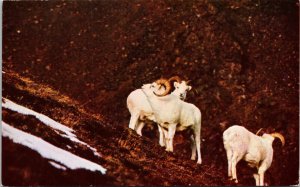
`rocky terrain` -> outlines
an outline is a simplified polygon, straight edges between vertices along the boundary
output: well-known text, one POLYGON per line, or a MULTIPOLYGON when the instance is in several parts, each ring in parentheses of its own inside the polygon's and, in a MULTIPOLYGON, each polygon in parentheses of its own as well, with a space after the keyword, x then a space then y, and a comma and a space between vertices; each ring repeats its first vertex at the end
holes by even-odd
MULTIPOLYGON (((29 148, 15 143, 7 137, 2 138, 3 185, 200 185, 236 185, 227 180, 227 163, 222 141, 222 134, 225 129, 234 124, 243 125, 253 132, 263 127, 265 132, 278 131, 286 137, 286 145, 282 148, 279 141, 273 141, 274 159, 272 165, 264 177, 268 185, 292 185, 299 184, 299 4, 297 0, 217 1, 148 1, 144 0, 134 1, 104 1, 12 1, 3 3, 3 44, 2 93, 3 97, 47 116, 73 129, 78 138, 98 150, 101 156, 97 157, 87 147, 57 135, 54 129, 44 125, 31 115, 24 115, 2 107, 2 120, 15 128, 39 137, 52 144, 103 166, 108 171, 103 174, 82 169, 72 170, 61 170, 50 165, 48 160, 29 148), (190 160, 190 142, 185 132, 176 133, 174 145, 175 149, 174 153, 167 153, 158 144, 158 134, 156 126, 150 124, 145 127, 143 138, 127 128, 130 116, 126 106, 126 99, 130 92, 161 77, 170 77, 174 75, 191 80, 192 91, 188 93, 187 101, 196 105, 202 111, 202 166, 190 160)), ((242 162, 238 166, 239 185, 255 185, 252 173, 255 171, 242 162)))

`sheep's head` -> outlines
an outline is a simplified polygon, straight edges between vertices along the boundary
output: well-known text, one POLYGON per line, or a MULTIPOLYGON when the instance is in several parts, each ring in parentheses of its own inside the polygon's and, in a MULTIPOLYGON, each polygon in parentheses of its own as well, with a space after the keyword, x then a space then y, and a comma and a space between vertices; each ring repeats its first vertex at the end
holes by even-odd
POLYGON ((272 143, 276 137, 277 138, 281 141, 282 146, 286 145, 285 144, 285 139, 283 135, 277 132, 275 132, 270 134, 264 133, 262 136, 262 138, 267 139, 269 139, 272 143))
POLYGON ((187 92, 191 90, 192 87, 188 85, 189 81, 183 81, 177 76, 173 76, 167 80, 162 78, 156 81, 156 83, 161 85, 165 88, 165 92, 161 93, 153 92, 158 96, 164 96, 171 93, 172 89, 173 90, 172 94, 177 96, 181 99, 184 100, 186 97, 187 92), (174 89, 171 88, 174 87, 174 89))
POLYGON ((192 87, 188 85, 187 81, 181 81, 181 83, 177 82, 172 83, 174 84, 175 90, 171 93, 177 96, 179 96, 180 99, 185 100, 186 98, 187 92, 191 90, 192 88, 192 87))
MULTIPOLYGON (((271 138, 273 142, 274 138, 278 138, 281 142, 283 147, 285 143, 285 139, 283 135, 277 132, 271 133, 267 132, 269 131, 267 129, 265 133, 263 133, 262 137, 267 138, 271 138)), ((261 128, 256 132, 256 135, 260 136, 259 135, 261 131, 262 133, 263 128, 261 128)))
POLYGON ((280 139, 280 140, 282 144, 283 147, 285 144, 285 139, 283 135, 277 132, 275 132, 270 134, 272 137, 280 139))

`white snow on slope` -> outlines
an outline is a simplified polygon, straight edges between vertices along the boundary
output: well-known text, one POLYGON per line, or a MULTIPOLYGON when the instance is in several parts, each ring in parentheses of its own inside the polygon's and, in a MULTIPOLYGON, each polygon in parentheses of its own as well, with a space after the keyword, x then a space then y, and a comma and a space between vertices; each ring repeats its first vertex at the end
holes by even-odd
POLYGON ((99 165, 95 163, 75 155, 69 152, 55 146, 47 142, 42 139, 22 131, 15 128, 2 121, 2 136, 10 138, 13 142, 18 143, 30 148, 31 149, 36 151, 43 157, 52 160, 60 164, 56 164, 57 168, 58 166, 63 167, 67 167, 73 170, 81 168, 86 169, 92 171, 99 171, 103 174, 107 173, 106 172, 106 169, 99 165))
POLYGON ((64 170, 68 169, 67 168, 53 161, 49 161, 50 164, 54 167, 58 169, 64 170))
POLYGON ((74 130, 61 124, 44 115, 27 108, 17 104, 13 102, 8 99, 4 98, 4 102, 2 102, 2 107, 6 108, 19 113, 26 115, 32 115, 47 125, 55 129, 59 130, 72 137, 77 136, 72 133, 73 131, 74 130))
POLYGON ((74 142, 82 144, 86 146, 93 151, 94 155, 100 157, 100 155, 95 148, 92 147, 86 143, 79 140, 75 134, 73 134, 74 130, 66 126, 59 123, 45 115, 42 114, 34 111, 25 107, 15 103, 8 99, 4 98, 3 97, 4 102, 2 102, 2 107, 6 108, 19 113, 26 115, 32 115, 36 117, 38 119, 45 124, 64 133, 65 134, 60 134, 60 135, 69 139, 74 142))

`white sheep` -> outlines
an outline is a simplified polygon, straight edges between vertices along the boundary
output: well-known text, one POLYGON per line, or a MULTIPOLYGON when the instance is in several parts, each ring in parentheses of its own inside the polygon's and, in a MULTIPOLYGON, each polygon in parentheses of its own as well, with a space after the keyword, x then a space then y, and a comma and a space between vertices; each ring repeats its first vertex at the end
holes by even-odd
POLYGON ((258 170, 258 174, 254 174, 255 181, 257 186, 260 185, 260 186, 264 185, 264 174, 266 170, 270 167, 273 159, 273 151, 272 144, 275 138, 279 138, 284 146, 285 141, 283 136, 279 133, 266 134, 266 133, 261 136, 259 136, 249 131, 245 127, 234 125, 225 130, 223 134, 223 139, 224 147, 226 151, 228 163, 228 176, 237 183, 238 183, 236 171, 236 166, 239 161, 243 159, 247 162, 250 167, 256 167, 258 170))
POLYGON ((170 83, 166 79, 161 79, 160 82, 155 82, 158 84, 152 84, 149 88, 149 85, 144 85, 142 88, 148 99, 156 120, 156 121, 163 129, 164 134, 166 142, 166 151, 173 152, 173 139, 176 131, 181 131, 190 128, 193 130, 192 141, 192 154, 191 159, 195 161, 196 154, 196 150, 198 158, 197 163, 200 164, 202 163, 200 148, 200 143, 201 121, 201 113, 199 109, 195 105, 185 102, 181 100, 177 97, 171 94, 167 95, 170 87, 170 83), (163 85, 166 87, 166 91, 164 94, 160 94, 156 93, 156 85, 163 85))
MULTIPOLYGON (((145 124, 145 120, 150 120, 156 122, 152 109, 146 96, 142 89, 137 89, 130 93, 128 97, 127 98, 127 107, 131 115, 129 124, 129 128, 136 130, 137 134, 141 135, 142 137, 142 130, 145 124)), ((177 81, 174 84, 175 89, 171 94, 183 100, 186 98, 186 94, 192 87, 188 85, 188 81, 182 81, 178 76, 174 76, 169 79, 170 83, 172 81, 177 81)), ((165 146, 165 144, 163 132, 160 126, 158 126, 159 134, 159 143, 161 146, 165 146)), ((165 92, 165 87, 158 85, 160 84, 154 83, 156 91, 157 92, 165 92)), ((146 84, 143 86, 147 87, 154 86, 151 84, 146 84)))

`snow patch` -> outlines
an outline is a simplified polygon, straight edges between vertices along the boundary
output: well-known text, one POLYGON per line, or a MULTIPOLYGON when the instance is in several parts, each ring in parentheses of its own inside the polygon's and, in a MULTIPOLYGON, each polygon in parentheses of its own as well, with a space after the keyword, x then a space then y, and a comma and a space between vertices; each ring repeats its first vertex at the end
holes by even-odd
POLYGON ((79 169, 80 168, 92 171, 99 171, 103 174, 107 173, 106 172, 106 169, 99 165, 95 163, 75 155, 69 152, 55 146, 47 142, 40 138, 22 131, 15 128, 2 121, 2 136, 10 138, 13 142, 23 145, 30 148, 31 149, 36 151, 43 157, 48 159, 53 160, 56 162, 54 165, 50 163, 51 165, 59 167, 67 167, 73 170, 75 169, 79 169), (59 163, 59 165, 56 164, 59 163))
POLYGON ((74 130, 52 119, 47 116, 40 113, 34 111, 25 107, 15 103, 8 99, 4 98, 3 97, 4 102, 2 102, 2 107, 6 108, 13 111, 26 115, 30 115, 34 116, 39 120, 48 126, 52 127, 52 128, 64 133, 65 134, 58 133, 56 130, 55 132, 66 138, 67 138, 72 141, 86 146, 87 147, 92 150, 95 156, 99 157, 101 156, 97 151, 97 150, 86 143, 79 140, 75 134, 73 134, 74 130))
POLYGON ((49 163, 53 166, 58 169, 64 170, 68 169, 67 168, 53 161, 49 161, 49 163))
POLYGON ((4 98, 4 102, 2 102, 2 107, 6 108, 19 113, 26 115, 32 115, 47 125, 55 129, 59 130, 72 137, 77 136, 72 133, 73 131, 74 130, 70 128, 63 125, 44 115, 27 108, 17 104, 13 102, 8 99, 4 98))

